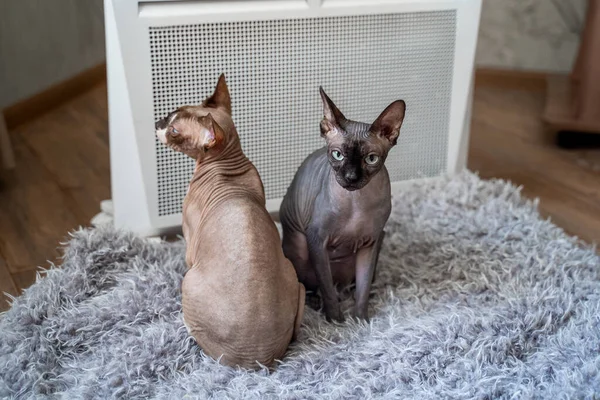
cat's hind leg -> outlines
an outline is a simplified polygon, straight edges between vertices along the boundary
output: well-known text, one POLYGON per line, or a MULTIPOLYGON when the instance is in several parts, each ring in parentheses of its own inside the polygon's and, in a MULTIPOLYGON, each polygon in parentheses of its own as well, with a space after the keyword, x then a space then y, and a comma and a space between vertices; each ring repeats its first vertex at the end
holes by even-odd
POLYGON ((309 291, 316 292, 318 288, 318 283, 315 272, 310 263, 307 239, 304 233, 295 231, 291 232, 284 230, 283 235, 283 250, 285 257, 289 259, 293 265, 296 271, 298 279, 305 287, 309 291))
POLYGON ((295 268, 298 279, 306 288, 306 304, 313 309, 318 310, 322 307, 322 302, 318 292, 318 283, 316 275, 309 260, 308 246, 306 236, 300 232, 288 232, 284 230, 283 237, 283 250, 284 254, 291 262, 295 268))

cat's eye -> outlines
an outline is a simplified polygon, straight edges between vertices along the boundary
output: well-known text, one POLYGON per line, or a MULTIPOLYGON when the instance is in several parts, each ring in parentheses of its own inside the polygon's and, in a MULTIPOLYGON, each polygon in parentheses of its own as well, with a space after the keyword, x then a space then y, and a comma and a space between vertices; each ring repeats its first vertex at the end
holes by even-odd
POLYGON ((365 158, 365 162, 370 165, 372 165, 376 164, 379 160, 379 156, 373 153, 369 153, 365 158))
POLYGON ((173 135, 178 135, 179 133, 179 131, 174 127, 173 126, 171 131, 173 135))
POLYGON ((335 150, 331 153, 333 158, 338 161, 341 161, 345 158, 339 150, 335 150))

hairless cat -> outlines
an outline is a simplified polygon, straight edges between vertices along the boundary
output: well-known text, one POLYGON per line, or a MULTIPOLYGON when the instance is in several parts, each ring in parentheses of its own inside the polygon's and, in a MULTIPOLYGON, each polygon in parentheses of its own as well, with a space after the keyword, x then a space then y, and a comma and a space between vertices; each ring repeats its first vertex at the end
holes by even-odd
POLYGON ((294 265, 299 279, 309 291, 320 290, 325 314, 328 320, 344 321, 335 285, 344 286, 356 281, 354 316, 368 320, 368 304, 369 294, 384 234, 383 230, 391 210, 391 193, 389 176, 384 163, 389 151, 396 143, 405 112, 405 101, 398 100, 390 104, 372 124, 357 122, 347 119, 320 87, 323 104, 324 116, 320 125, 321 135, 326 141, 326 146, 308 156, 298 170, 280 206, 280 218, 283 230, 283 253, 294 265))
POLYGON ((304 287, 298 281, 291 264, 284 256, 276 226, 266 210, 263 185, 256 169, 243 153, 237 131, 231 117, 231 101, 225 78, 221 75, 214 93, 200 105, 180 107, 156 123, 156 134, 162 143, 195 159, 196 165, 183 206, 183 232, 187 244, 186 261, 189 267, 182 284, 182 305, 186 327, 206 354, 221 360, 224 364, 256 369, 263 365, 270 366, 283 356, 290 342, 298 331, 303 315, 305 296, 304 287))

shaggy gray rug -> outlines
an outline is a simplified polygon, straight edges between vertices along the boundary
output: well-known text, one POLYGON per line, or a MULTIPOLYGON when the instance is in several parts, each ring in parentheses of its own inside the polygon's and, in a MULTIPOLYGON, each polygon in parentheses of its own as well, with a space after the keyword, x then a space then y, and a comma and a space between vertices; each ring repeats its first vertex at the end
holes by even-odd
MULTIPOLYGON (((351 321, 344 324, 328 324, 320 313, 307 309, 301 334, 275 372, 249 372, 223 367, 205 356, 187 334, 182 324, 179 288, 185 268, 183 243, 157 244, 106 229, 76 231, 65 251, 63 268, 48 270, 0 319, 0 397, 58 397, 68 399, 91 398, 284 398, 288 399, 349 398, 485 399, 500 398, 597 398, 600 394, 600 261, 593 248, 587 247, 538 215, 535 204, 523 200, 516 188, 502 181, 486 182, 467 172, 455 178, 416 184, 395 198, 373 292, 370 325, 351 321)), ((347 308, 353 303, 347 296, 344 303, 347 308)))

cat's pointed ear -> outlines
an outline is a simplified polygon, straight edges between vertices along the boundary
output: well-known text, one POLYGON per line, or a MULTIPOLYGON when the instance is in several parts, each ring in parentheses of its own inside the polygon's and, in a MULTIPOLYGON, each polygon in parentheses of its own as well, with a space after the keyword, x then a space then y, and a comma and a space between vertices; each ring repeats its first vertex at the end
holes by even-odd
POLYGON ((200 118, 200 122, 202 127, 200 134, 200 145, 206 150, 213 148, 224 140, 224 131, 219 125, 213 118, 210 113, 206 116, 200 118))
POLYGON ((214 92, 211 96, 204 100, 205 101, 201 104, 205 107, 222 108, 231 114, 231 100, 224 74, 221 74, 214 92))
POLYGON ((405 115, 406 105, 403 100, 397 100, 390 104, 379 116, 371 126, 370 132, 388 140, 392 146, 396 144, 403 121, 405 115))
POLYGON ((323 112, 324 116, 322 121, 320 125, 321 129, 321 136, 325 137, 330 134, 339 132, 344 124, 346 118, 327 95, 321 86, 319 89, 323 104, 323 112))

